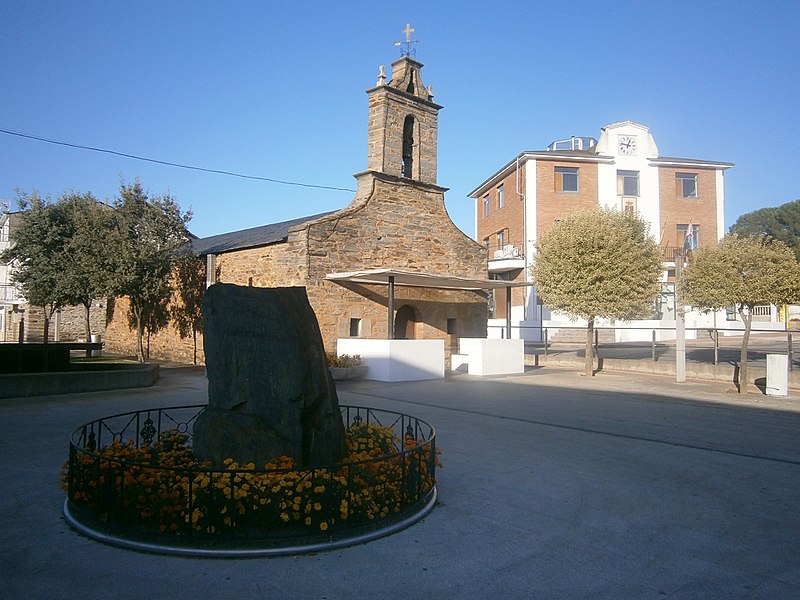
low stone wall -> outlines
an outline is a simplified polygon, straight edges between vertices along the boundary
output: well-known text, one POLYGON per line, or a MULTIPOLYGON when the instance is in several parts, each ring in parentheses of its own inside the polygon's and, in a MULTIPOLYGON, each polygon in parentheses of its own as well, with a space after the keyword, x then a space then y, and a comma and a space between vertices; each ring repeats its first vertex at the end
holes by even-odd
POLYGON ((106 365, 103 369, 85 370, 74 370, 69 372, 49 373, 32 373, 0 375, 0 398, 10 398, 64 394, 132 388, 149 387, 155 384, 159 376, 159 364, 154 364, 135 365, 112 365, 106 365))

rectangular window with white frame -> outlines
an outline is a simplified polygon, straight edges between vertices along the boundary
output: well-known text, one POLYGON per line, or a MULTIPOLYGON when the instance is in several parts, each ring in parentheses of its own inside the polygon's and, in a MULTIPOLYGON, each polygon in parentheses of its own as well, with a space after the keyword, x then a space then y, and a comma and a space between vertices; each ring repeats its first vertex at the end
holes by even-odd
POLYGON ((693 173, 676 172, 676 194, 678 198, 691 199, 695 199, 698 197, 697 174, 693 173))
POLYGON ((506 230, 502 230, 496 233, 496 242, 497 246, 495 247, 499 250, 502 250, 506 242, 505 231, 506 230))
POLYGON ((497 187, 497 208, 501 210, 504 206, 504 185, 502 184, 497 187))
POLYGON ((483 211, 484 217, 488 217, 490 214, 490 199, 488 193, 487 195, 483 197, 483 211))
POLYGON ((617 194, 623 196, 639 197, 639 172, 637 171, 617 170, 617 194))
POLYGON ((557 193, 568 192, 579 192, 578 182, 579 184, 578 167, 555 167, 554 174, 555 190, 557 193))

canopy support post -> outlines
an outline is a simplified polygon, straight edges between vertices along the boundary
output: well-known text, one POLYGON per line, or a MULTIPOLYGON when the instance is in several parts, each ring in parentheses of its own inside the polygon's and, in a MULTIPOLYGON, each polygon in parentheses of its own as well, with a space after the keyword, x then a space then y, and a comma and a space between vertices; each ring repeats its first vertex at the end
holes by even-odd
POLYGON ((394 324, 394 297, 395 277, 391 274, 388 278, 388 339, 392 340, 395 339, 394 324))

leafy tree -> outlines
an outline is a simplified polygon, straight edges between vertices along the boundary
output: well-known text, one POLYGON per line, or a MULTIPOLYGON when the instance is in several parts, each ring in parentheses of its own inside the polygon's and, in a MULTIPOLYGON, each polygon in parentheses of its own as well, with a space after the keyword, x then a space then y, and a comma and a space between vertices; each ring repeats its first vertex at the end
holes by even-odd
POLYGON ((49 334, 49 322, 56 310, 68 305, 83 305, 86 310, 86 340, 91 337, 90 318, 91 301, 107 295, 110 285, 110 273, 107 237, 111 230, 111 208, 99 202, 89 193, 83 194, 71 192, 63 195, 54 203, 41 199, 36 193, 29 195, 21 193, 18 202, 22 210, 21 221, 12 233, 14 244, 6 255, 9 260, 15 260, 17 268, 15 280, 21 285, 26 298, 31 304, 43 307, 45 312, 45 340, 49 334))
POLYGON ((177 258, 174 271, 175 283, 175 295, 170 310, 170 317, 182 339, 191 336, 193 341, 193 363, 197 365, 197 333, 202 331, 203 318, 202 311, 202 299, 205 292, 206 277, 204 261, 196 256, 187 254, 177 258))
POLYGON ((69 297, 64 287, 63 274, 69 266, 69 258, 65 251, 66 240, 69 235, 69 224, 63 206, 51 203, 48 199, 43 199, 35 192, 29 195, 20 192, 18 202, 22 215, 11 234, 12 245, 2 255, 3 260, 13 264, 12 281, 19 284, 27 301, 32 305, 42 307, 44 314, 44 342, 48 342, 50 321, 55 311, 69 303, 69 297))
POLYGON ((598 208, 574 213, 557 224, 539 240, 531 273, 539 295, 547 306, 566 313, 573 318, 584 318, 587 322, 585 372, 587 376, 593 375, 593 360, 592 347, 595 319, 602 318, 625 320, 652 315, 654 300, 659 290, 659 281, 662 270, 660 250, 657 243, 649 234, 647 225, 642 219, 611 210, 598 208))
POLYGON ((129 319, 137 334, 137 358, 143 362, 147 356, 143 342, 145 329, 152 334, 166 323, 166 305, 171 294, 170 279, 172 267, 180 251, 188 241, 187 223, 191 218, 191 212, 182 213, 177 202, 169 195, 150 197, 144 191, 140 182, 136 180, 133 184, 122 184, 119 197, 115 203, 115 260, 116 268, 114 290, 117 295, 126 296, 130 303, 129 319))
POLYGON ((788 246, 795 252, 796 258, 800 261, 800 199, 775 207, 763 208, 740 216, 730 229, 730 233, 736 234, 747 237, 763 237, 784 242, 788 246))
POLYGON ((738 384, 739 393, 746 392, 748 384, 747 367, 747 352, 752 322, 753 309, 756 305, 791 303, 800 301, 800 264, 791 249, 783 242, 754 237, 741 237, 735 234, 729 234, 718 245, 705 247, 696 252, 683 274, 679 283, 679 294, 682 301, 704 310, 720 310, 727 307, 735 306, 745 326, 741 349, 738 384))
POLYGON ((92 194, 69 193, 62 196, 58 203, 64 211, 69 228, 69 234, 65 241, 64 250, 69 258, 69 268, 62 273, 64 287, 70 305, 82 305, 85 309, 85 333, 87 342, 91 337, 91 305, 93 300, 107 296, 112 286, 114 273, 109 238, 113 232, 113 211, 111 207, 98 201, 92 194))

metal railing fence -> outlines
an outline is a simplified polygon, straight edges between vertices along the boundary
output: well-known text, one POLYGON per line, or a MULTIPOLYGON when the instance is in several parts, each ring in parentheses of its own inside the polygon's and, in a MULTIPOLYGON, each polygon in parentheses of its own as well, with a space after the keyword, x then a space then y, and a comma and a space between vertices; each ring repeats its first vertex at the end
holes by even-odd
POLYGON ((187 458, 186 447, 190 443, 192 426, 206 405, 150 409, 101 418, 82 425, 71 434, 65 481, 71 514, 81 522, 123 535, 192 538, 255 541, 314 538, 322 533, 327 536, 348 535, 357 527, 374 528, 377 521, 399 519, 429 502, 435 492, 436 449, 434 428, 417 417, 364 407, 340 406, 344 424, 366 447, 387 442, 386 434, 371 428, 372 424, 389 428, 394 435, 384 455, 319 467, 300 468, 278 464, 265 468, 228 463, 228 469, 214 469, 187 458))
MULTIPOLYGON (((594 331, 594 349, 607 348, 649 348, 651 360, 655 362, 659 357, 659 349, 674 346, 675 339, 659 340, 657 332, 662 331, 675 332, 675 327, 627 327, 595 326, 594 331), (611 332, 616 336, 616 330, 627 331, 645 331, 650 333, 650 340, 601 342, 602 332, 611 332)), ((712 365, 720 364, 720 339, 739 340, 745 331, 740 328, 696 327, 686 327, 685 332, 695 331, 697 336, 686 341, 694 349, 707 349, 714 352, 708 356, 712 365)), ((569 347, 580 348, 585 345, 585 340, 577 341, 551 339, 550 332, 563 330, 580 332, 585 335, 586 326, 512 326, 512 336, 514 330, 524 337, 523 330, 533 330, 539 332, 539 341, 527 342, 531 347, 541 347, 543 355, 548 356, 556 345, 569 347)), ((800 331, 752 328, 750 334, 772 334, 776 339, 779 334, 782 340, 774 343, 775 349, 769 353, 783 353, 788 355, 788 367, 790 371, 794 370, 794 358, 800 355, 800 331)), ((501 338, 506 338, 506 325, 490 325, 489 329, 499 330, 501 338)), ((758 337, 751 337, 750 352, 757 351, 756 344, 758 337)), ((738 347, 728 346, 727 349, 735 349, 738 353, 738 347)), ((697 353, 696 359, 702 358, 703 354, 697 353)))

